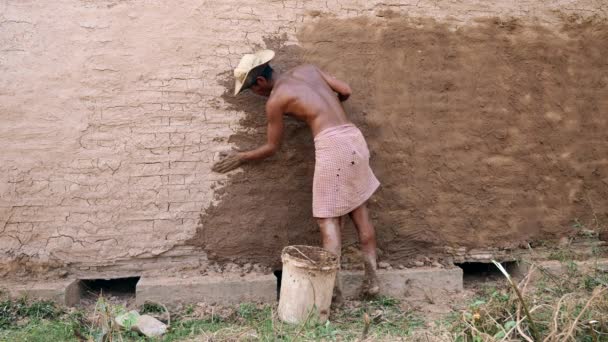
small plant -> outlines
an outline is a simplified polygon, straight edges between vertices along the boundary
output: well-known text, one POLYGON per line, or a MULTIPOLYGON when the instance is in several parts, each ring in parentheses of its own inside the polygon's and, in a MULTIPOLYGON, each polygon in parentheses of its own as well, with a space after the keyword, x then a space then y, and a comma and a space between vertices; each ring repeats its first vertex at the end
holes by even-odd
POLYGON ((568 248, 560 248, 551 251, 548 256, 549 261, 550 260, 554 260, 559 261, 563 263, 571 260, 574 259, 575 255, 574 255, 573 251, 568 248))
POLYGON ((585 228, 585 226, 584 224, 580 222, 578 218, 573 219, 572 228, 578 231, 579 231, 585 228))
POLYGON ((236 312, 237 317, 247 322, 256 321, 262 321, 266 318, 271 317, 271 312, 269 306, 261 306, 261 307, 251 303, 243 303, 239 305, 239 306, 236 312))
POLYGON ((254 304, 248 303, 241 303, 237 311, 238 316, 246 320, 250 320, 254 318, 254 314, 256 310, 256 308, 254 304))
POLYGON ((28 317, 34 319, 51 319, 56 318, 64 312, 56 306, 55 302, 50 301, 36 301, 29 305, 24 305, 20 313, 23 316, 28 317))
MULTIPOLYGON (((87 329, 87 333, 96 341, 110 342, 121 339, 121 333, 130 334, 132 333, 128 331, 122 332, 116 321, 116 317, 126 312, 125 308, 121 306, 113 305, 105 299, 104 295, 100 295, 97 300, 92 316, 89 320, 87 329)), ((129 317, 126 321, 130 321, 129 317)))
MULTIPOLYGON (((147 301, 142 305, 141 312, 142 314, 153 313, 162 313, 166 311, 166 308, 162 305, 158 303, 147 301)), ((191 309, 192 313, 194 311, 194 307, 190 304, 187 309, 191 309)))
POLYGON ((184 311, 186 315, 191 315, 194 311, 195 308, 194 305, 190 304, 186 306, 185 311, 184 311))
POLYGON ((511 298, 509 294, 505 292, 501 292, 497 290, 491 293, 491 297, 499 301, 500 302, 508 302, 511 298))
POLYGON ((16 320, 18 316, 16 308, 13 301, 9 299, 0 302, 0 329, 6 328, 13 324, 16 320))
POLYGON ((608 287, 608 275, 604 274, 600 274, 596 272, 588 274, 585 274, 582 278, 582 282, 583 286, 587 291, 591 291, 596 288, 602 286, 608 287))

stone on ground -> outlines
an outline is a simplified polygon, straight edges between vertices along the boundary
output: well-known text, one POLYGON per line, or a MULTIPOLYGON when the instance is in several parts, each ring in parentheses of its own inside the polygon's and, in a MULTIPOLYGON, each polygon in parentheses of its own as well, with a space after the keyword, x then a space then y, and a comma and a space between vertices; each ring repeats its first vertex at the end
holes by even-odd
POLYGON ((167 329, 166 325, 155 318, 151 316, 147 315, 140 315, 132 329, 148 337, 157 337, 163 335, 167 329))
POLYGON ((167 331, 167 326, 163 323, 157 319, 149 315, 141 315, 135 310, 133 310, 118 316, 115 319, 116 323, 121 327, 125 329, 130 329, 138 332, 148 337, 157 337, 162 335, 167 331))

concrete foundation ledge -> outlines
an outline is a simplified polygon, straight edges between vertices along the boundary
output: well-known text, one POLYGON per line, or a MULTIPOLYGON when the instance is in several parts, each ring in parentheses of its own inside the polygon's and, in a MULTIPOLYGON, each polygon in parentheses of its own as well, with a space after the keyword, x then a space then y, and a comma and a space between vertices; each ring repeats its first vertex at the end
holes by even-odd
POLYGON ((57 303, 68 306, 73 306, 79 303, 81 294, 79 283, 79 280, 75 279, 67 279, 65 280, 51 281, 45 280, 26 282, 14 283, 8 282, 6 283, 0 282, 0 291, 6 293, 13 298, 19 298, 23 297, 47 300, 51 300, 57 303))
POLYGON ((202 302, 218 304, 236 304, 244 302, 272 302, 277 300, 277 281, 275 275, 254 275, 250 274, 242 277, 206 276, 183 278, 164 278, 160 277, 150 278, 142 277, 136 286, 136 304, 141 305, 147 301, 158 302, 167 305, 175 305, 179 303, 195 303, 202 302))
MULTIPOLYGON (((381 295, 387 296, 399 299, 411 298, 409 299, 423 298, 440 294, 458 292, 463 290, 463 272, 461 268, 456 267, 447 269, 445 268, 435 268, 427 267, 398 270, 379 270, 378 273, 381 289, 381 295)), ((344 297, 358 297, 364 277, 363 271, 340 271, 341 275, 344 297)))
MULTIPOLYGON (((203 302, 213 304, 231 305, 247 302, 274 303, 277 298, 277 280, 274 275, 248 274, 244 276, 223 274, 191 277, 141 277, 136 286, 136 305, 143 305, 147 300, 170 306, 203 302)), ((462 270, 458 268, 415 268, 400 270, 379 270, 378 275, 381 286, 381 294, 400 299, 416 299, 462 291, 462 270)), ((15 298, 26 296, 30 298, 48 299, 64 305, 71 306, 78 304, 82 295, 81 281, 77 279, 55 281, 35 281, 22 283, 10 282, 0 283, 0 290, 15 298)), ((358 297, 364 277, 362 271, 340 271, 344 294, 348 298, 358 297)))
MULTIPOLYGON (((272 275, 248 275, 243 277, 209 276, 186 278, 142 278, 137 285, 136 294, 136 304, 141 305, 146 301, 160 302, 166 305, 175 305, 179 303, 193 303, 202 302, 220 304, 236 304, 244 302, 261 302, 266 303, 275 302, 277 297, 277 284, 276 277, 272 275)), ((381 270, 377 272, 381 285, 381 294, 400 299, 408 298, 414 299, 461 291, 463 287, 461 268, 417 268, 401 270, 381 270)), ((358 297, 364 277, 362 271, 340 271, 340 276, 342 280, 344 295, 351 298, 358 297)))

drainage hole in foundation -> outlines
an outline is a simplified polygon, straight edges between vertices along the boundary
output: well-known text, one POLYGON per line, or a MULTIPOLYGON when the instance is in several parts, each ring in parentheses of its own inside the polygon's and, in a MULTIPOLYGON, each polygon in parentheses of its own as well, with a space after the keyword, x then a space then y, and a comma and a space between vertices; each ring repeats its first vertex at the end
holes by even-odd
MULTIPOLYGON (((493 263, 475 262, 466 262, 464 263, 457 263, 456 266, 462 268, 464 285, 469 285, 487 281, 498 282, 506 281, 506 279, 500 271, 493 263)), ((518 269, 517 261, 506 261, 501 263, 510 275, 514 276, 518 269)))
POLYGON ((129 277, 125 278, 103 279, 80 279, 81 299, 81 303, 84 304, 89 301, 96 301, 100 295, 109 300, 130 301, 135 299, 136 291, 136 286, 140 278, 141 277, 129 277))

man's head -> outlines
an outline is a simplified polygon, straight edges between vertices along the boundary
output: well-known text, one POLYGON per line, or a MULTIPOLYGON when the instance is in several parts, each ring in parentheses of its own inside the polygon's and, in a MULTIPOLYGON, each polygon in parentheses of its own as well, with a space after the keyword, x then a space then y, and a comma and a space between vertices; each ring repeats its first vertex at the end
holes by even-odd
POLYGON ((251 91, 258 95, 265 96, 269 96, 274 84, 273 74, 273 70, 269 64, 266 64, 261 67, 262 69, 260 73, 255 77, 255 81, 250 87, 251 91))
POLYGON ((272 68, 267 64, 271 61, 275 54, 272 50, 262 50, 252 54, 247 54, 242 57, 237 67, 234 71, 235 81, 235 96, 244 89, 251 88, 256 94, 268 96, 273 87, 272 68))

